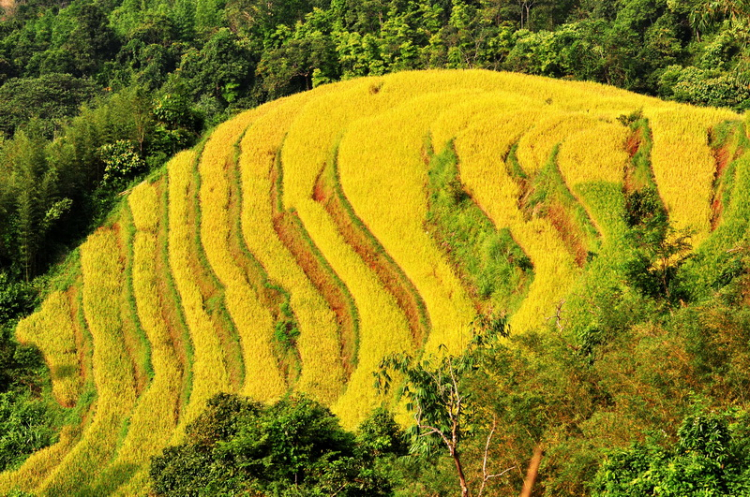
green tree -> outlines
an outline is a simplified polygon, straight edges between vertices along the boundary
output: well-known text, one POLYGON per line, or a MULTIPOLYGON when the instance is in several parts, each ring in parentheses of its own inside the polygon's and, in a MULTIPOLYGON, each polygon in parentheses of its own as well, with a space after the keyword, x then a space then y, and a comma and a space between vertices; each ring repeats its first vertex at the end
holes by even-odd
MULTIPOLYGON (((81 104, 92 100, 99 93, 91 82, 65 74, 46 74, 38 78, 31 78, 11 79, 0 87, 0 113, 3 117, 0 127, 0 131, 10 137, 15 132, 16 128, 34 118, 50 122, 75 115, 78 111, 81 104)), ((51 134, 52 128, 46 131, 51 134)), ((45 124, 45 128, 52 127, 45 124)))
POLYGON ((680 427, 676 446, 666 447, 662 441, 655 437, 624 450, 611 451, 607 460, 600 468, 593 483, 593 495, 598 497, 621 496, 635 497, 657 495, 673 497, 745 495, 750 491, 748 463, 750 459, 748 448, 747 412, 721 414, 701 413, 687 416, 680 427))
POLYGON ((72 57, 75 76, 94 75, 101 67, 104 61, 113 57, 119 49, 119 41, 114 32, 110 27, 105 13, 97 3, 84 3, 76 6, 75 10, 77 25, 70 33, 66 42, 61 48, 72 57))
POLYGON ((37 257, 47 234, 54 224, 65 214, 72 204, 71 200, 60 196, 58 170, 48 162, 45 153, 46 142, 38 125, 36 124, 25 131, 20 131, 12 141, 4 148, 2 160, 12 172, 7 179, 14 198, 14 204, 10 220, 15 245, 18 251, 18 260, 27 281, 37 274, 37 257))
POLYGON ((344 431, 327 408, 302 395, 290 396, 268 407, 234 395, 220 394, 210 400, 206 411, 187 428, 187 443, 166 449, 162 455, 153 459, 150 474, 158 495, 243 495, 249 492, 270 496, 293 495, 387 496, 392 494, 392 485, 381 462, 402 450, 399 431, 392 418, 386 412, 378 411, 361 426, 357 435, 344 431))
MULTIPOLYGON (((480 318, 475 324, 478 331, 468 348, 461 356, 448 355, 442 348, 442 356, 435 358, 424 358, 418 361, 408 354, 398 354, 387 357, 381 362, 379 371, 375 373, 378 387, 387 392, 391 389, 394 372, 402 378, 398 393, 407 399, 407 409, 413 413, 415 423, 409 430, 413 451, 424 454, 432 453, 440 446, 444 446, 455 467, 455 471, 462 497, 470 497, 471 485, 465 471, 466 463, 463 457, 463 448, 466 432, 472 422, 469 390, 464 380, 470 376, 478 366, 489 342, 499 335, 507 335, 508 329, 504 319, 480 318)), ((486 441, 482 475, 476 495, 481 497, 488 482, 510 471, 508 469, 492 475, 487 467, 489 447, 496 428, 496 418, 493 418, 493 424, 486 441)))

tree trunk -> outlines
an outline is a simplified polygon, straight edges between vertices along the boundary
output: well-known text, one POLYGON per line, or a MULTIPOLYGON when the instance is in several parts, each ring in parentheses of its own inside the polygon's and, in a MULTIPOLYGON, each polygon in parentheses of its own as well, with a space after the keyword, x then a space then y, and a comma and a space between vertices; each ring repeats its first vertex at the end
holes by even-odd
POLYGON ((535 448, 534 453, 530 462, 526 477, 524 481, 524 485, 521 493, 521 497, 530 497, 538 472, 543 453, 543 449, 541 445, 537 445, 535 448))
POLYGON ((470 497, 469 489, 467 485, 460 458, 457 452, 453 448, 451 451, 451 455, 455 463, 460 483, 462 497, 470 497))

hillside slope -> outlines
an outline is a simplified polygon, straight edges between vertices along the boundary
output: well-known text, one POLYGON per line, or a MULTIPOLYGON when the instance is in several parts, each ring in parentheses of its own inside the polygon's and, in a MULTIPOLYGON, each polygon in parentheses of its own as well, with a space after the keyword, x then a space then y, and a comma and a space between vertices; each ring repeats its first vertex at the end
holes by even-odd
POLYGON ((727 170, 741 180, 743 167, 727 168, 715 144, 716 126, 741 118, 730 111, 682 106, 599 85, 483 71, 405 72, 333 84, 273 102, 240 115, 216 128, 204 144, 173 157, 163 174, 133 189, 109 224, 98 229, 80 248, 80 278, 66 291, 52 294, 38 312, 18 325, 18 340, 40 346, 51 368, 56 399, 65 407, 79 406, 85 413, 79 425, 66 428, 57 444, 33 455, 19 470, 0 475, 0 493, 15 488, 47 495, 129 495, 146 491, 149 458, 179 439, 209 397, 220 391, 237 392, 268 402, 290 389, 307 392, 331 407, 347 427, 355 427, 380 401, 371 375, 382 358, 395 351, 461 351, 471 336, 470 323, 478 316, 509 315, 513 334, 564 323, 583 309, 578 297, 597 285, 604 289, 631 247, 624 235, 627 206, 634 194, 654 187, 676 230, 691 230, 694 251, 729 249, 744 232, 742 194, 727 195, 727 188, 743 188, 742 181, 722 181, 727 170))

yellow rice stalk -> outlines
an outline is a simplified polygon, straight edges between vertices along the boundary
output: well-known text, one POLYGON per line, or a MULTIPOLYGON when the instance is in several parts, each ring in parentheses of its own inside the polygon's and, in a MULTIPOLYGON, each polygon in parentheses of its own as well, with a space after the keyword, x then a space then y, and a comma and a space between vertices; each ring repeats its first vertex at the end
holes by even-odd
POLYGON ((159 206, 160 202, 159 195, 156 188, 147 182, 144 182, 133 188, 128 198, 128 204, 132 213, 133 221, 137 231, 146 233, 157 234, 160 228, 160 213, 159 206))
POLYGON ((125 254, 124 264, 125 268, 125 281, 122 287, 121 297, 119 302, 122 332, 126 349, 131 358, 134 373, 136 396, 140 396, 143 391, 147 388, 151 380, 152 367, 150 358, 151 348, 146 335, 139 323, 133 297, 132 283, 133 271, 132 250, 133 242, 132 238, 134 225, 132 219, 132 214, 129 208, 122 208, 119 213, 118 225, 119 243, 125 254))
POLYGON ((600 121, 593 126, 571 134, 561 145, 558 156, 558 166, 569 188, 575 193, 574 187, 580 183, 602 181, 617 183, 622 183, 624 170, 629 160, 625 147, 630 132, 628 128, 619 123, 600 121))
MULTIPOLYGON (((307 229, 333 268, 350 290, 356 303, 360 319, 359 364, 351 378, 346 392, 332 408, 343 418, 345 424, 351 426, 375 405, 379 398, 372 384, 372 374, 384 356, 393 352, 411 349, 411 336, 405 316, 390 293, 385 290, 373 271, 368 268, 338 232, 323 206, 313 201, 311 195, 318 175, 328 160, 339 135, 348 123, 362 115, 390 107, 389 101, 379 101, 386 98, 395 99, 398 94, 373 94, 368 80, 364 84, 350 86, 346 94, 333 97, 321 97, 307 105, 291 126, 282 154, 282 159, 286 173, 284 177, 284 200, 288 207, 295 207, 307 229)), ((424 171, 419 151, 425 129, 421 128, 415 147, 416 166, 424 171)), ((470 315, 465 319, 457 319, 456 323, 465 328, 474 315, 470 315)), ((453 312, 453 302, 444 302, 447 314, 453 312)), ((400 258, 385 243, 385 247, 398 263, 400 258)), ((344 166, 344 155, 340 154, 340 167, 344 166)), ((438 306, 431 308, 427 301, 428 312, 435 311, 438 306)), ((368 227, 373 227, 369 219, 363 218, 368 227)), ((448 333, 454 333, 462 328, 453 327, 448 333)), ((386 92, 385 88, 394 88, 386 82, 382 91, 386 92)), ((375 232, 373 233, 381 242, 386 241, 375 232)), ((419 283, 412 276, 412 281, 419 287, 419 283)), ((410 85, 404 85, 406 89, 413 90, 410 85)), ((463 310, 459 304, 458 315, 463 310)), ((342 170, 342 182, 346 175, 342 170)), ((356 202, 352 202, 359 213, 356 202)))
POLYGON ((594 126, 570 135, 561 145, 557 159, 559 168, 568 188, 578 201, 586 210, 602 239, 607 242, 608 233, 598 222, 597 215, 579 193, 579 185, 596 182, 607 182, 622 185, 624 178, 624 171, 629 162, 630 158, 626 149, 626 143, 630 133, 629 128, 617 122, 601 121, 594 126))
POLYGON ((127 427, 126 422, 136 400, 132 364, 124 343, 117 303, 120 299, 123 276, 122 254, 118 242, 117 227, 101 229, 91 235, 81 248, 81 259, 83 278, 83 300, 85 315, 93 340, 93 352, 94 380, 98 394, 92 422, 86 429, 80 442, 70 451, 38 490, 42 493, 69 495, 87 486, 98 473, 93 469, 104 467, 116 451, 118 434, 127 427))
MULTIPOLYGON (((201 239, 212 268, 226 288, 226 305, 240 332, 248 374, 243 391, 267 400, 283 390, 283 381, 269 354, 270 314, 258 304, 237 263, 229 258, 228 180, 223 169, 234 142, 253 116, 253 122, 241 144, 242 228, 245 241, 271 277, 288 291, 301 332, 298 344, 303 366, 297 387, 334 407, 348 427, 354 426, 378 400, 370 374, 384 354, 412 347, 404 314, 341 236, 325 210, 310 197, 317 177, 338 140, 341 185, 355 211, 416 286, 424 300, 433 326, 426 351, 434 352, 440 343, 457 353, 465 344, 474 309, 444 256, 422 227, 426 209, 426 167, 421 149, 424 137, 431 131, 436 152, 454 136, 463 186, 498 227, 507 227, 532 260, 536 274, 527 298, 512 320, 515 333, 544 325, 570 290, 579 271, 555 229, 544 218, 526 222, 516 206, 520 192, 502 160, 512 144, 520 139, 519 159, 528 172, 537 171, 548 159, 553 146, 562 143, 557 163, 573 194, 578 186, 600 181, 620 183, 626 156, 622 146, 628 129, 612 120, 640 109, 649 118, 654 139, 652 162, 659 191, 677 228, 696 228, 699 242, 709 232, 714 160, 707 142, 707 130, 722 120, 739 118, 730 111, 688 108, 593 83, 560 81, 516 74, 481 71, 428 71, 403 73, 330 85, 271 104, 220 127, 208 144, 200 166, 202 223, 201 239), (294 208, 325 257, 351 291, 360 315, 359 364, 345 392, 335 315, 275 234, 271 218, 269 175, 286 136, 282 153, 285 208, 294 208)), ((120 309, 123 264, 116 228, 101 229, 82 248, 84 314, 93 338, 94 381, 99 395, 85 427, 66 428, 59 443, 32 456, 18 471, 0 475, 0 493, 15 487, 44 494, 69 495, 91 484, 100 468, 132 465, 141 468, 120 494, 143 492, 146 480, 145 461, 168 441, 180 441, 186 423, 194 419, 210 396, 231 387, 216 324, 206 310, 195 272, 195 226, 189 224, 193 202, 186 197, 194 178, 195 152, 183 152, 169 163, 169 262, 194 345, 193 389, 188 406, 178 417, 181 368, 170 340, 151 255, 158 251, 156 238, 161 226, 155 186, 141 185, 129 200, 138 232, 134 241, 134 290, 139 318, 151 344, 155 377, 136 406, 133 366, 123 339, 120 309)), ((81 391, 81 379, 60 374, 78 366, 69 298, 53 293, 40 312, 20 324, 18 337, 40 345, 53 372, 53 393, 61 403, 73 403, 81 391)))
POLYGON ((76 350, 74 325, 71 315, 70 303, 67 295, 61 292, 53 292, 45 301, 39 311, 24 319, 20 322, 16 330, 16 338, 22 343, 35 345, 41 350, 50 369, 52 380, 52 391, 55 398, 62 406, 71 407, 75 404, 81 389, 80 367, 76 350))
POLYGON ((208 260, 218 278, 225 287, 225 302, 240 335, 245 369, 245 381, 243 393, 258 400, 270 400, 283 394, 286 389, 286 384, 273 352, 274 319, 269 310, 262 305, 255 291, 248 282, 243 270, 233 258, 229 245, 232 234, 231 228, 234 220, 230 219, 229 202, 230 174, 235 174, 233 169, 227 170, 227 164, 232 161, 235 152, 234 145, 254 119, 268 111, 264 106, 263 112, 253 111, 247 112, 218 127, 206 144, 198 166, 201 177, 200 202, 202 212, 201 231, 202 243, 208 260))
POLYGON ((158 253, 157 234, 159 227, 160 198, 154 186, 145 182, 135 187, 128 199, 137 231, 134 238, 133 289, 139 319, 151 345, 151 354, 154 376, 150 385, 140 398, 130 420, 130 428, 116 459, 111 465, 137 466, 139 470, 124 489, 120 489, 121 495, 134 494, 146 487, 150 458, 159 453, 169 442, 177 422, 181 382, 181 368, 170 337, 169 326, 162 313, 164 295, 159 294, 157 281, 160 276, 156 271, 154 255, 158 253))
MULTIPOLYGON (((242 207, 242 229, 245 243, 264 267, 270 279, 281 285, 290 295, 290 303, 297 320, 300 332, 297 344, 301 358, 302 368, 297 387, 329 405, 343 392, 344 372, 338 348, 336 316, 299 266, 294 257, 278 238, 272 223, 272 209, 270 193, 276 187, 271 182, 270 176, 276 162, 277 151, 281 147, 289 125, 301 108, 314 95, 307 93, 272 103, 273 108, 265 115, 259 118, 247 131, 241 143, 242 152, 239 163, 243 196, 242 207)), ((294 174, 287 169, 284 174, 294 174)))
MULTIPOLYGON (((342 187, 358 215, 414 284, 423 298, 432 323, 432 330, 426 346, 427 352, 436 352, 439 345, 446 345, 450 353, 457 353, 465 347, 469 334, 468 326, 475 314, 467 295, 442 252, 422 226, 427 210, 427 200, 424 191, 427 169, 422 153, 423 141, 431 123, 454 102, 478 93, 451 92, 412 99, 397 107, 369 118, 351 122, 340 146, 339 163, 342 187)), ((410 93, 417 82, 404 78, 404 92, 410 93)))
POLYGON ((662 111, 647 109, 646 116, 649 120, 653 136, 652 166, 658 188, 673 223, 678 230, 690 229, 694 231, 693 246, 697 246, 710 232, 712 187, 716 166, 711 149, 708 144, 708 132, 711 127, 725 120, 739 118, 735 113, 726 110, 689 108, 682 106, 678 109, 662 111))
POLYGON ((437 152, 441 151, 450 141, 476 121, 490 117, 500 123, 512 118, 516 114, 520 112, 526 115, 530 112, 536 112, 535 116, 527 115, 524 119, 529 122, 526 128, 519 128, 513 139, 504 136, 505 130, 498 130, 498 137, 503 140, 512 142, 517 140, 528 128, 532 127, 544 110, 542 105, 538 102, 525 96, 511 94, 503 91, 494 91, 481 94, 474 98, 464 100, 444 112, 434 121, 430 127, 433 149, 437 152))
POLYGON ((551 115, 547 114, 528 132, 520 139, 517 153, 518 159, 521 165, 528 174, 532 174, 542 169, 549 159, 554 147, 571 135, 581 130, 595 125, 598 121, 583 113, 559 113, 551 115))
POLYGON ((202 296, 196 280, 196 276, 188 262, 196 258, 193 241, 195 226, 188 224, 189 214, 192 205, 188 197, 193 176, 193 168, 197 153, 189 151, 178 154, 168 163, 169 213, 169 263, 181 301, 194 348, 193 381, 190 400, 185 413, 181 414, 181 419, 172 441, 176 442, 181 438, 185 425, 194 419, 202 410, 207 400, 218 392, 229 391, 229 380, 227 370, 216 329, 217 325, 205 310, 202 296))

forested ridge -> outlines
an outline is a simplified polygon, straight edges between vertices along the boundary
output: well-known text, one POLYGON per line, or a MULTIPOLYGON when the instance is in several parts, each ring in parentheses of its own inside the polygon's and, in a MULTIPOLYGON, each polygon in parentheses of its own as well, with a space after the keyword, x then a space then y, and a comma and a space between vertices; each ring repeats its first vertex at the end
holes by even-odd
MULTIPOLYGON (((742 112, 750 108, 750 4, 744 0, 514 0, 442 1, 331 0, 297 1, 211 0, 64 2, 31 0, 8 4, 0 22, 0 394, 0 469, 17 469, 29 453, 58 441, 76 440, 96 399, 91 376, 83 378, 64 408, 40 352, 13 339, 16 323, 52 293, 64 291, 74 319, 83 320, 79 245, 98 225, 129 225, 122 207, 134 185, 148 176, 156 183, 166 176, 164 165, 179 150, 205 146, 209 130, 246 109, 337 81, 417 69, 491 69, 603 83, 663 99, 742 112)), ((567 190, 561 164, 578 159, 555 148, 532 175, 527 168, 532 155, 517 157, 520 140, 502 154, 510 177, 522 190, 517 205, 525 220, 548 219, 559 233, 574 264, 589 271, 556 314, 520 333, 507 325, 526 297, 539 267, 531 262, 509 228, 496 230, 462 183, 457 148, 433 149, 428 137, 424 147, 429 202, 423 229, 446 254, 477 309, 474 346, 436 367, 405 354, 380 363, 381 382, 394 373, 415 379, 412 392, 432 392, 429 399, 410 398, 413 406, 425 401, 437 415, 430 421, 445 430, 451 421, 440 417, 447 385, 418 384, 453 364, 467 366, 457 384, 472 401, 459 431, 472 494, 517 494, 532 452, 545 450, 536 491, 551 495, 747 495, 750 454, 746 389, 750 372, 746 208, 741 197, 748 146, 744 122, 736 119, 707 127, 703 145, 716 163, 706 220, 713 238, 698 253, 690 253, 694 239, 665 208, 651 168, 653 118, 634 107, 614 120, 629 139, 618 152, 630 154, 619 194, 595 185, 583 192, 567 190), (618 243, 631 247, 626 255, 601 247, 602 228, 578 202, 617 206, 618 243), (482 465, 488 454, 495 470, 508 471, 491 478, 482 465), (504 337, 484 342, 487 333, 504 337)), ((418 423, 404 434, 385 412, 377 411, 353 435, 340 429, 318 396, 290 396, 268 407, 234 396, 215 397, 186 430, 199 442, 178 444, 153 461, 150 484, 161 494, 195 495, 245 488, 270 495, 451 495, 459 491, 452 460, 439 438, 426 444, 418 423), (295 445, 252 445, 255 438, 272 438, 301 416, 326 446, 300 456, 295 445)), ((413 345, 422 343, 432 324, 421 295, 366 227, 356 223, 341 235, 373 269, 405 314, 413 345)), ((262 265, 247 271, 272 309, 275 330, 274 349, 284 381, 294 385, 300 372, 299 321, 288 292, 266 276, 262 265)), ((361 321, 352 296, 335 271, 322 262, 304 269, 341 326, 343 369, 335 371, 346 383, 356 366, 361 321)), ((203 293, 202 305, 228 323, 220 345, 238 356, 240 365, 226 366, 230 391, 246 373, 224 286, 218 294, 203 293)), ((332 216, 357 216, 343 193, 335 159, 316 179, 314 198, 332 216)), ((127 348, 133 359, 138 395, 153 378, 150 351, 143 329, 127 348)), ((281 208, 272 214, 284 245, 309 244, 297 211, 281 208)), ((91 342, 69 344, 85 370, 92 369, 91 342)), ((81 493, 107 492, 102 479, 81 493)), ((200 251, 194 264, 215 265, 200 251)), ((122 295, 135 314, 135 296, 122 295)), ((182 361, 194 360, 187 344, 182 361)))

